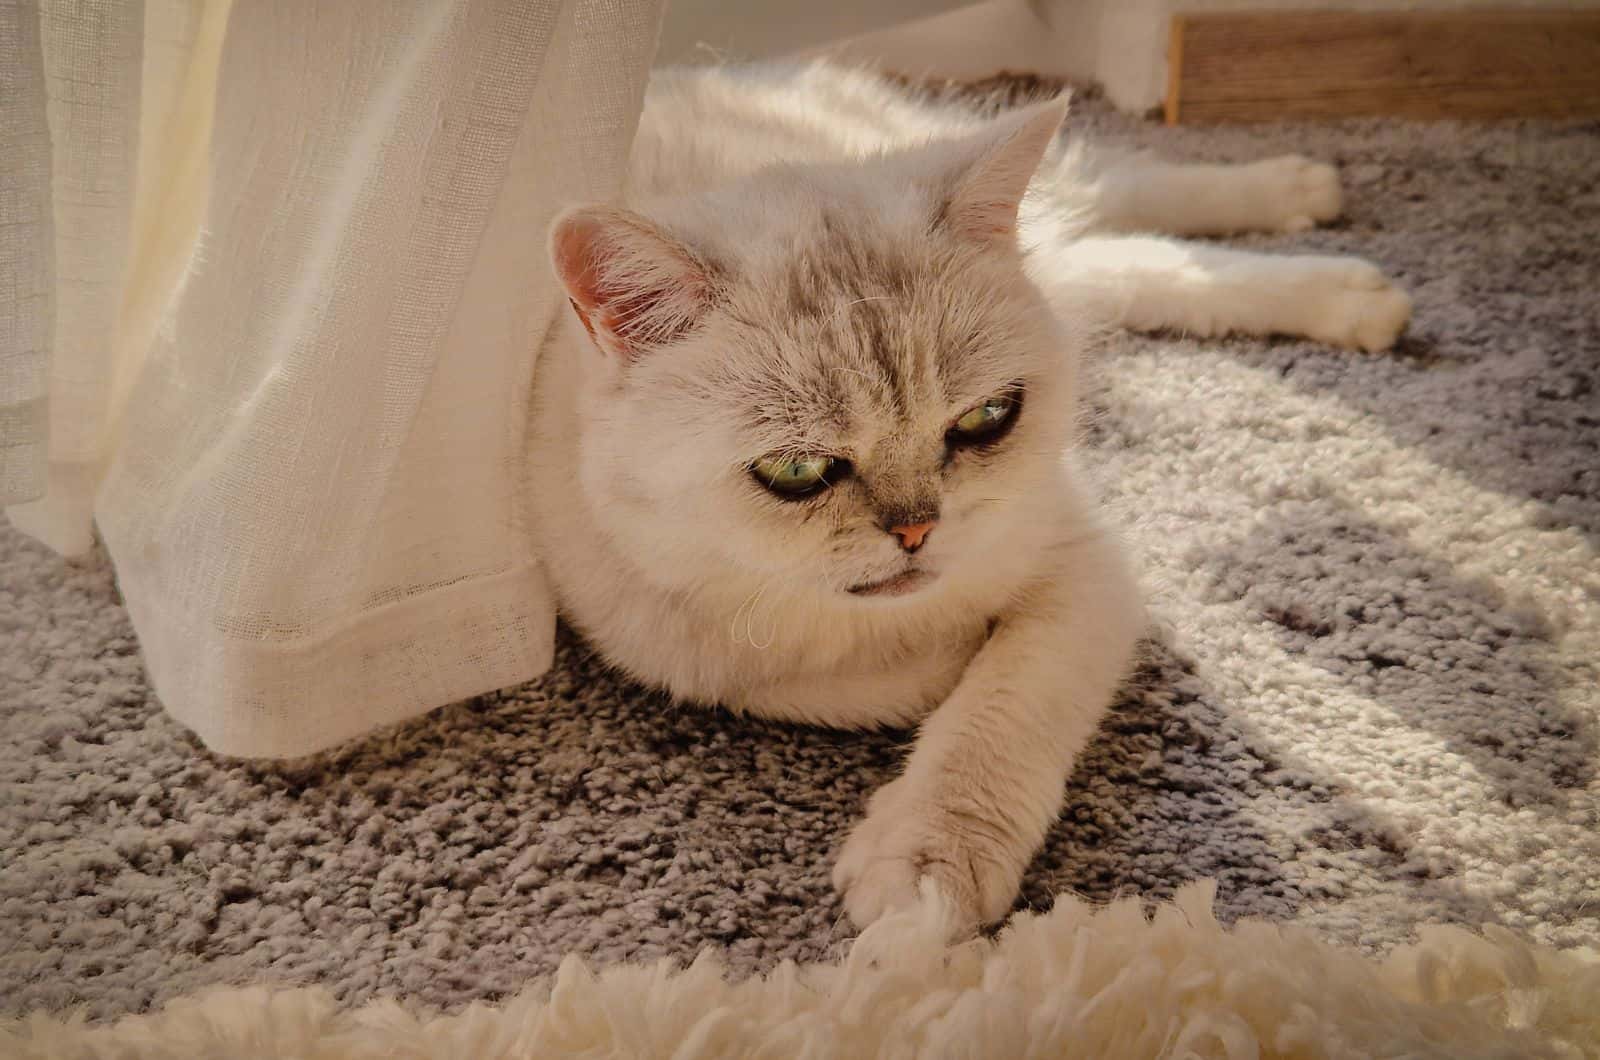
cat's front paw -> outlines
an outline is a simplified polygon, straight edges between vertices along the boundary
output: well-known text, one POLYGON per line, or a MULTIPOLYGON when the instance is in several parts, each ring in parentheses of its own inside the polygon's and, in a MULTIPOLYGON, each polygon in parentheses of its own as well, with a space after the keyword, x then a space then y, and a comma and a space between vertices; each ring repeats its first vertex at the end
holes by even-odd
POLYGON ((879 792, 845 844, 833 871, 833 882, 854 925, 863 929, 886 914, 915 904, 922 884, 930 884, 944 899, 949 937, 957 938, 1005 916, 1013 904, 1027 859, 1010 852, 996 833, 1004 831, 910 792, 902 779, 879 792))
POLYGON ((1342 211, 1342 193, 1338 171, 1333 166, 1311 160, 1299 155, 1286 155, 1251 163, 1260 201, 1270 214, 1271 226, 1286 232, 1300 232, 1337 218, 1342 211))

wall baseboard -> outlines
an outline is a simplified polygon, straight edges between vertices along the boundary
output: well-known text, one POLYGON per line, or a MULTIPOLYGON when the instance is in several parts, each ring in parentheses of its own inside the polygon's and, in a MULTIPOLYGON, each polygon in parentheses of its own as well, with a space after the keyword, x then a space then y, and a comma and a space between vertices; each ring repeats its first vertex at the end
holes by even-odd
POLYGON ((1171 22, 1165 119, 1169 124, 1385 116, 1424 119, 1600 116, 1600 10, 1345 12, 1270 11, 1174 15, 1171 22))

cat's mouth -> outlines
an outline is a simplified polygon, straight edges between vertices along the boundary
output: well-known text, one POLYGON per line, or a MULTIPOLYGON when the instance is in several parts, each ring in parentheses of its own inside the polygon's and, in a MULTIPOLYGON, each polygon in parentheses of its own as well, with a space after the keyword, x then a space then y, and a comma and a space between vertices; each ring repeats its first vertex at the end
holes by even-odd
POLYGON ((912 568, 881 580, 863 583, 851 587, 847 590, 851 595, 864 596, 887 597, 901 596, 914 592, 933 580, 937 575, 922 569, 912 568))

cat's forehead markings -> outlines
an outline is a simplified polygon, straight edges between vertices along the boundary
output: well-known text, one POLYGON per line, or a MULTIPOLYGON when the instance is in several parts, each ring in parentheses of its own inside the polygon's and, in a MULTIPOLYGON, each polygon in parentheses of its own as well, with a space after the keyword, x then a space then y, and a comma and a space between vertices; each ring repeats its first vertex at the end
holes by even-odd
POLYGON ((926 415, 952 393, 966 389, 970 340, 958 338, 973 326, 948 301, 961 294, 954 290, 935 296, 939 278, 926 275, 931 263, 924 249, 897 244, 890 234, 874 230, 869 219, 843 216, 838 210, 823 210, 779 271, 773 291, 797 338, 814 356, 806 366, 808 396, 822 399, 827 407, 811 409, 812 422, 840 430, 849 422, 903 423, 926 415))
POLYGON ((855 322, 862 352, 870 362, 881 385, 881 394, 892 415, 902 417, 908 414, 912 406, 911 379, 903 342, 894 332, 883 300, 869 300, 863 299, 850 306, 850 314, 855 322))
POLYGON ((805 320, 825 320, 828 310, 830 286, 822 272, 819 261, 808 254, 799 254, 787 272, 785 288, 790 313, 797 318, 805 320))
POLYGON ((913 268, 905 256, 889 246, 884 237, 873 238, 870 221, 862 218, 845 218, 833 209, 821 211, 816 227, 796 258, 799 273, 790 277, 799 280, 802 294, 853 292, 857 296, 907 290, 911 283, 913 268))

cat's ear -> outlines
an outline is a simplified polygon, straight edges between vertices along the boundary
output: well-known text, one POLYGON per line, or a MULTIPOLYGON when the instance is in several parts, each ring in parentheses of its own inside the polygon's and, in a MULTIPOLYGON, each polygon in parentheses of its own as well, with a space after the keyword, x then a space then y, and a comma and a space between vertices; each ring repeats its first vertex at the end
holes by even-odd
POLYGON ((566 211, 553 222, 549 243, 551 259, 572 305, 596 345, 604 352, 628 362, 656 347, 672 342, 694 327, 711 303, 712 283, 706 266, 687 248, 640 215, 614 206, 587 206, 566 211))
POLYGON ((1068 97, 1064 96, 1014 112, 996 121, 993 130, 979 143, 976 160, 970 156, 941 212, 941 222, 956 234, 978 242, 1013 245, 1019 207, 1027 188, 1067 113, 1068 97))

